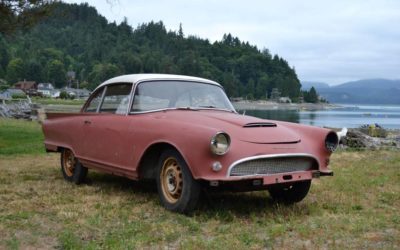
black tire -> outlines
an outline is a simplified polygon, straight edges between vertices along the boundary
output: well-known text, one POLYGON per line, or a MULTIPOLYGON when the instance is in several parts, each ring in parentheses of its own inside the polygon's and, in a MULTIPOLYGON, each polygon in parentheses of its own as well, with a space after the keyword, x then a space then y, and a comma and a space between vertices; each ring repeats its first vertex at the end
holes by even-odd
POLYGON ((271 186, 268 190, 271 196, 274 201, 281 202, 287 204, 292 204, 298 202, 299 202, 304 199, 307 195, 309 191, 311 184, 311 180, 307 180, 307 181, 296 182, 288 184, 276 184, 271 186))
POLYGON ((186 163, 180 154, 175 150, 170 149, 165 151, 160 155, 157 171, 157 178, 156 178, 159 197, 162 205, 168 210, 175 212, 187 214, 194 210, 196 207, 200 196, 201 190, 200 184, 194 179, 186 163))
POLYGON ((87 175, 88 169, 82 165, 79 161, 74 155, 72 151, 68 149, 63 149, 61 153, 61 169, 64 179, 70 182, 77 184, 83 183, 87 175))

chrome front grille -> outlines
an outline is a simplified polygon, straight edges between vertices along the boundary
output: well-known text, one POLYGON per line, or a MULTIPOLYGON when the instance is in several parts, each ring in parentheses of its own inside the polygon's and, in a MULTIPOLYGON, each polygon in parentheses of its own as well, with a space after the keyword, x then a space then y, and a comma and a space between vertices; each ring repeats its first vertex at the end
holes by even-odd
POLYGON ((272 174, 292 172, 318 169, 318 163, 313 157, 309 156, 290 156, 273 156, 275 157, 268 156, 253 158, 246 160, 241 161, 230 168, 229 176, 233 176, 263 175, 268 175, 272 174))

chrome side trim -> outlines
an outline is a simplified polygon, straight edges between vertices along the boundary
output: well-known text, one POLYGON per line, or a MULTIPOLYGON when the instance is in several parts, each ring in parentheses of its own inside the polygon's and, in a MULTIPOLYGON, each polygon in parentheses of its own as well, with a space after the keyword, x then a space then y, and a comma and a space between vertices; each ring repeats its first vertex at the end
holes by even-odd
MULTIPOLYGON (((260 155, 249 157, 243 158, 234 162, 229 166, 226 177, 231 178, 239 178, 255 176, 267 176, 265 175, 261 175, 259 174, 253 175, 233 176, 235 177, 230 176, 232 169, 233 168, 237 165, 244 162, 253 160, 262 159, 272 158, 289 157, 309 157, 314 159, 318 164, 318 170, 320 165, 318 159, 314 156, 310 154, 298 153, 295 154, 276 154, 260 155)), ((295 172, 290 172, 293 173, 295 172)))

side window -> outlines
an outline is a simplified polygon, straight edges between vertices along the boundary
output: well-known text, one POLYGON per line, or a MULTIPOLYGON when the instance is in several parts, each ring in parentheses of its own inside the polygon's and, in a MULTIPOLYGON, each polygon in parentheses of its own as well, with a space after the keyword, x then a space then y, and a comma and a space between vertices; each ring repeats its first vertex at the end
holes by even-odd
POLYGON ((104 99, 100 108, 100 112, 105 113, 126 114, 129 103, 129 99, 131 91, 132 85, 133 84, 124 83, 126 84, 117 84, 109 85, 107 86, 105 96, 104 94, 104 99))
POLYGON ((86 107, 85 112, 96 112, 99 105, 101 101, 101 98, 104 90, 104 86, 103 88, 101 88, 94 93, 93 96, 89 102, 86 107))
POLYGON ((157 82, 144 82, 137 85, 134 98, 133 104, 130 112, 140 112, 161 109, 168 108, 171 102, 171 98, 174 96, 175 88, 170 88, 172 87, 162 81, 157 82))

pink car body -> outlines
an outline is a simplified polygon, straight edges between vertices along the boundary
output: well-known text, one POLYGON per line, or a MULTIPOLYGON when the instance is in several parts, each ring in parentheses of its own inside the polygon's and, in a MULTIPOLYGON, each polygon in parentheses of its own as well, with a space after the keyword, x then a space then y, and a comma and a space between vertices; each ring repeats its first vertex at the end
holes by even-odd
MULTIPOLYGON (((298 182, 310 182, 312 178, 334 174, 329 168, 329 157, 338 144, 337 134, 327 129, 279 121, 266 120, 238 114, 227 102, 220 107, 208 106, 185 107, 171 106, 171 99, 168 107, 163 104, 166 96, 177 96, 182 83, 194 86, 182 94, 186 97, 190 91, 201 92, 196 86, 211 88, 210 96, 204 97, 205 102, 212 102, 214 88, 218 93, 223 87, 212 81, 194 77, 154 74, 122 75, 107 81, 97 88, 79 113, 49 113, 43 124, 46 150, 50 152, 61 152, 66 149, 70 151, 76 161, 86 168, 98 170, 136 180, 143 179, 160 179, 161 187, 163 178, 161 156, 167 150, 174 150, 184 162, 190 172, 191 178, 203 187, 211 186, 216 187, 225 186, 247 190, 268 189, 276 187, 287 188, 298 182), (151 85, 166 86, 178 87, 168 95, 169 87, 157 92, 151 85), (142 98, 146 109, 135 109, 142 98), (119 95, 124 87, 129 94, 119 95), (93 103, 98 100, 98 106, 90 109, 93 103), (111 90, 117 83, 120 90, 111 90), (107 96, 108 89, 115 96, 107 96), (223 150, 222 155, 214 150, 223 150), (224 135, 215 139, 220 132, 224 135), (151 104, 154 99, 157 107, 151 104), (122 95, 124 101, 118 101, 122 95), (108 105, 113 108, 101 108, 108 105), (118 107, 112 105, 119 102, 118 107)), ((186 186, 181 173, 171 170, 165 176, 165 189, 172 190, 180 188, 181 196, 186 186)), ((187 205, 176 209, 165 206, 172 211, 185 212, 191 210, 194 205, 187 205)), ((169 199, 169 205, 179 202, 179 194, 169 199)), ((180 97, 174 97, 175 103, 180 102, 180 97)))

